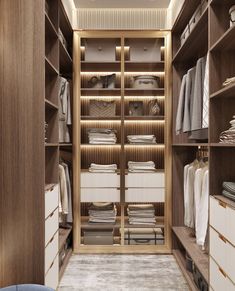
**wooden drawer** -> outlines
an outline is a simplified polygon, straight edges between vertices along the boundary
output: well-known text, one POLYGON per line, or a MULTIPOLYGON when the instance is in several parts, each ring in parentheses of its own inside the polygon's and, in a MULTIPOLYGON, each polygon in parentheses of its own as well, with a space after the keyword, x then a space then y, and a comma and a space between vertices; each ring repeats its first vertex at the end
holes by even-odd
POLYGON ((90 173, 84 172, 86 173, 81 173, 81 187, 86 188, 116 188, 120 187, 120 175, 118 175, 115 173, 90 173))
POLYGON ((129 189, 125 191, 125 201, 128 202, 164 202, 165 200, 165 188, 151 188, 153 189, 147 188, 129 188, 129 189))
POLYGON ((45 250, 45 272, 46 274, 49 269, 57 254, 58 254, 59 244, 59 232, 57 231, 56 233, 51 239, 45 250))
POLYGON ((224 271, 218 266, 212 258, 210 258, 210 285, 214 291, 235 291, 235 286, 231 281, 226 275, 224 271))
POLYGON ((54 235, 58 230, 59 226, 59 215, 58 208, 54 210, 50 216, 46 219, 45 224, 45 246, 46 246, 54 235))
POLYGON ((214 230, 215 229, 210 228, 210 254, 212 257, 225 272, 231 280, 235 279, 235 270, 234 266, 235 258, 235 249, 230 243, 226 241, 226 239, 214 230))
POLYGON ((111 188, 81 188, 81 202, 120 202, 120 191, 119 189, 111 188))
POLYGON ((47 273, 45 277, 45 286, 49 287, 55 290, 57 289, 59 281, 59 265, 58 254, 55 259, 52 264, 51 264, 47 273))
POLYGON ((214 228, 229 241, 234 245, 235 245, 235 210, 229 207, 224 203, 219 201, 219 200, 212 197, 210 197, 210 225, 214 228))
POLYGON ((58 207, 59 201, 59 187, 60 186, 56 185, 49 190, 45 191, 45 218, 46 218, 58 207))
POLYGON ((125 177, 125 186, 128 188, 134 187, 139 188, 164 188, 165 186, 165 175, 162 171, 161 173, 128 173, 125 177))

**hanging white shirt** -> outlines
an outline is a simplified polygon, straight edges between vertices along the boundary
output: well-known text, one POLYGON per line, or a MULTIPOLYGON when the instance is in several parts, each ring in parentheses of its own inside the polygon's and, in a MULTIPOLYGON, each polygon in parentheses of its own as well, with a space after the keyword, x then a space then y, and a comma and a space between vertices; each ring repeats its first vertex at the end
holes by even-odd
POLYGON ((198 223, 197 235, 196 240, 198 245, 203 246, 204 246, 207 232, 208 224, 208 218, 209 206, 208 208, 209 200, 209 170, 207 169, 204 173, 203 177, 202 188, 202 193, 199 207, 198 218, 197 225, 198 223))

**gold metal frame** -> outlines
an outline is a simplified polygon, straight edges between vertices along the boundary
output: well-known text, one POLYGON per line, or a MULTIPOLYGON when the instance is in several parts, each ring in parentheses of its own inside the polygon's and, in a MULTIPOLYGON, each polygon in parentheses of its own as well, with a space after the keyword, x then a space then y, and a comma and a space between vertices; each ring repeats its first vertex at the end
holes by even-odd
POLYGON ((172 249, 171 237, 172 211, 172 200, 171 196, 172 178, 172 168, 171 129, 172 103, 171 99, 172 92, 171 61, 172 57, 171 52, 171 31, 74 31, 74 46, 73 50, 74 60, 74 81, 73 116, 73 191, 74 195, 73 200, 74 225, 73 230, 73 244, 75 253, 160 253, 171 253, 172 249), (165 224, 165 245, 144 245, 124 245, 124 206, 121 207, 121 245, 107 246, 95 246, 81 245, 80 242, 81 238, 80 189, 80 175, 81 171, 80 166, 80 146, 81 140, 80 135, 81 131, 80 126, 80 88, 81 55, 80 50, 81 38, 121 38, 121 98, 124 98, 124 38, 165 38, 165 179, 166 177, 165 185, 166 189, 165 196, 166 200, 165 201, 164 218, 165 224))

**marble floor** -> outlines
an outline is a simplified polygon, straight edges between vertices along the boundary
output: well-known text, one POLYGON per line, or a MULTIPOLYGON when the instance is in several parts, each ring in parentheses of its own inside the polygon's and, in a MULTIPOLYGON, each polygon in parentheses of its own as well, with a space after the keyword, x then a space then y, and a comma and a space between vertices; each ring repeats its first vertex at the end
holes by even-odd
POLYGON ((173 256, 171 255, 90 255, 73 255, 70 260, 69 264, 62 279, 58 291, 101 291, 146 291, 150 290, 159 291, 188 291, 190 290, 173 256))

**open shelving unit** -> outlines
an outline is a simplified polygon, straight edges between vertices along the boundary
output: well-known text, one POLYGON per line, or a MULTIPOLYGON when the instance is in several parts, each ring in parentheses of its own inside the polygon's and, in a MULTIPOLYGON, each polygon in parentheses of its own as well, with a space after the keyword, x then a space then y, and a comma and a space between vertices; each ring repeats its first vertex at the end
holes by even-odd
MULTIPOLYGON (((66 158, 69 156, 72 163, 72 138, 70 143, 59 144, 59 99, 60 77, 61 76, 71 80, 71 92, 72 94, 72 84, 73 62, 72 57, 73 35, 73 31, 61 1, 59 0, 54 0, 50 1, 45 1, 45 83, 45 122, 48 124, 45 132, 45 190, 50 185, 55 185, 59 183, 59 158, 64 156, 64 152, 69 153, 66 158), (63 39, 61 39, 61 32, 63 35, 63 39)), ((58 278, 60 279, 65 269, 72 252, 72 225, 66 229, 59 228, 59 220, 58 225, 59 243, 57 257, 61 258, 61 252, 65 246, 69 236, 71 242, 64 254, 63 264, 59 264, 59 271, 58 278)), ((72 134, 72 125, 69 132, 72 134)), ((45 274, 50 271, 45 270, 45 274)), ((71 95, 71 104, 73 100, 71 95)))
POLYGON ((208 150, 210 146, 210 141, 207 133, 208 129, 203 129, 199 130, 206 138, 199 140, 191 138, 191 132, 176 134, 175 129, 177 112, 181 82, 182 79, 189 69, 195 66, 198 59, 207 55, 209 46, 209 5, 207 4, 201 13, 201 15, 195 25, 190 31, 186 40, 181 44, 180 37, 195 12, 201 1, 185 1, 181 11, 172 29, 173 53, 173 105, 172 116, 173 120, 172 135, 172 151, 173 155, 172 166, 173 171, 172 174, 172 216, 172 233, 173 253, 179 265, 183 272, 191 290, 198 290, 193 278, 193 274, 186 269, 186 252, 191 258, 209 286, 209 255, 203 252, 200 247, 196 244, 196 239, 193 231, 184 225, 184 166, 192 162, 196 157, 198 149, 208 150))
POLYGON ((169 133, 171 104, 170 99, 170 43, 170 32, 164 32, 95 32, 75 32, 74 37, 75 66, 79 70, 74 74, 81 77, 81 82, 75 77, 75 95, 79 101, 77 105, 80 111, 74 113, 80 115, 74 127, 74 137, 76 134, 75 152, 80 149, 81 153, 75 157, 77 168, 74 173, 74 180, 80 181, 76 187, 76 202, 75 217, 76 231, 74 239, 75 252, 82 253, 91 252, 142 252, 155 253, 170 252, 170 198, 169 194, 170 166, 170 137, 169 133), (135 189, 127 185, 130 174, 127 169, 127 164, 129 160, 136 161, 154 161, 157 168, 161 170, 150 174, 154 180, 155 175, 165 175, 165 182, 163 186, 164 201, 161 200, 157 189, 145 186, 135 189), (125 230, 134 228, 158 228, 163 230, 164 240, 161 245, 127 245, 125 237, 125 230), (127 211, 128 204, 139 204, 144 203, 154 203, 157 219, 156 225, 129 225, 127 211), (117 219, 115 224, 109 224, 89 223, 89 215, 88 211, 89 205, 94 202, 114 202, 117 209, 117 219), (159 50, 159 60, 154 62, 148 61, 136 61, 131 58, 132 43, 137 39, 143 41, 156 40, 161 43, 159 50), (90 61, 86 56, 86 47, 92 38, 112 41, 115 52, 115 58, 102 62, 94 60, 90 61), (117 143, 113 145, 103 144, 89 144, 87 132, 88 128, 111 128, 116 130, 117 143), (91 230, 101 230, 108 229, 113 230, 113 245, 85 245, 84 240, 84 231, 91 230), (90 100, 102 100, 115 101, 116 111, 115 116, 90 116, 90 100), (133 88, 131 84, 133 76, 152 75, 159 77, 159 88, 148 89, 144 88, 133 88), (115 74, 115 85, 111 88, 89 88, 89 80, 93 77, 105 76, 115 74), (126 137, 131 134, 154 134, 157 139, 157 144, 129 144, 126 137), (88 169, 91 163, 106 164, 117 164, 118 168, 117 173, 109 174, 98 174, 90 173, 88 169), (131 101, 140 101, 143 107, 143 113, 139 116, 129 115, 129 106, 131 101), (148 105, 151 100, 157 100, 160 110, 160 114, 152 116, 148 112, 148 105), (136 190, 144 192, 139 198, 130 198, 136 190), (93 181, 92 186, 86 182, 84 177, 89 177, 93 181), (109 186, 101 184, 104 176, 109 186), (144 195, 151 195, 152 198, 145 201, 144 195), (102 198, 107 191, 107 198, 102 198), (113 184, 107 181, 114 180, 113 184))

